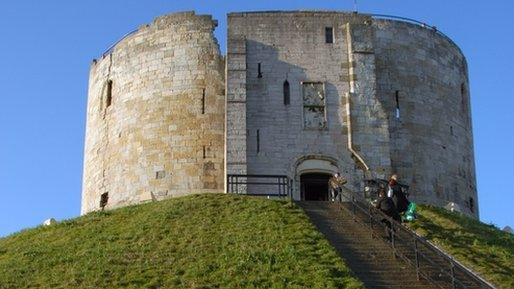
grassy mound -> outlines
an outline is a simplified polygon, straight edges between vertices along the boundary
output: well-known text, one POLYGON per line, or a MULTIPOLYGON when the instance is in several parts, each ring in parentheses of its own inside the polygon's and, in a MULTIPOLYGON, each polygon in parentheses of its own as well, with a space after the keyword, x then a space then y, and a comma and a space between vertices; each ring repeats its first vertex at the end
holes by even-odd
POLYGON ((93 213, 55 225, 26 230, 0 240, 0 288, 334 288, 362 288, 361 282, 352 277, 348 269, 332 247, 310 223, 304 212, 291 203, 239 196, 210 194, 190 196, 109 211, 93 213))
POLYGON ((417 221, 411 224, 412 228, 432 242, 436 244, 453 256, 462 263, 481 275, 485 279, 501 288, 514 288, 514 237, 510 234, 502 231, 492 225, 488 225, 458 213, 453 213, 443 209, 430 206, 422 206, 419 206, 420 217, 417 221))

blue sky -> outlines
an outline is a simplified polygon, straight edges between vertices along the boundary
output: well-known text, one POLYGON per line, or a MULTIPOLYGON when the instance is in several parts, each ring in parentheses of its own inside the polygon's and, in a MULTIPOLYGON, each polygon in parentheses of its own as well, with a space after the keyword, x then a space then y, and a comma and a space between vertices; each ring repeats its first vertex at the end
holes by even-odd
MULTIPOLYGON (((353 10, 353 0, 339 1, 145 1, 126 0, 106 1, 32 1, 14 0, 0 2, 0 58, 0 236, 37 225, 47 218, 63 219, 78 216, 80 211, 80 201, 88 74, 90 62, 121 36, 160 15, 175 11, 194 10, 198 13, 211 14, 220 22, 216 34, 225 52, 226 13, 235 11, 316 9, 321 10, 353 10)), ((514 1, 450 1, 446 0, 428 1, 396 0, 368 1, 358 0, 358 11, 410 17, 436 26, 455 41, 462 49, 468 60, 471 89, 475 151, 481 220, 501 227, 514 224, 514 183, 514 171, 509 166, 514 163, 514 55, 514 1)))

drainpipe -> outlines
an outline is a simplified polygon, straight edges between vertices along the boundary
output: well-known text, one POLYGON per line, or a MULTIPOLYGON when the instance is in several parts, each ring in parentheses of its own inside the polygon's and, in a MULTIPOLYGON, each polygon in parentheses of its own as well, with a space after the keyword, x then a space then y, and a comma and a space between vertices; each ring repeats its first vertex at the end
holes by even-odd
POLYGON ((353 52, 351 30, 350 23, 347 23, 346 27, 346 31, 348 59, 349 93, 345 96, 347 96, 346 110, 347 110, 347 118, 348 140, 348 149, 357 160, 361 164, 364 169, 364 173, 369 172, 369 167, 366 163, 363 158, 353 147, 353 136, 351 112, 351 102, 352 98, 355 94, 355 80, 354 76, 355 74, 353 58, 353 52))

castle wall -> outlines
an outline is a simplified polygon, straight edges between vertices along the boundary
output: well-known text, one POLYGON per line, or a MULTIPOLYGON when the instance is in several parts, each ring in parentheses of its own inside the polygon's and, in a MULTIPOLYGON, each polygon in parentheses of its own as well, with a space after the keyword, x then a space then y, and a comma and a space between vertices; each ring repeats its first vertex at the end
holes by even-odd
POLYGON ((327 160, 351 180, 350 188, 360 189, 364 177, 383 178, 394 172, 398 173, 402 182, 411 185, 412 200, 442 206, 450 201, 457 202, 467 214, 478 214, 474 167, 466 62, 458 47, 450 40, 430 28, 398 21, 374 19, 362 14, 327 12, 250 12, 228 14, 227 94, 229 103, 232 97, 244 90, 244 97, 237 100, 237 106, 227 106, 227 124, 239 122, 246 117, 246 123, 237 125, 238 141, 227 137, 227 146, 231 151, 247 153, 245 157, 227 153, 227 173, 242 171, 252 174, 278 174, 291 176, 296 182, 295 198, 300 199, 298 187, 301 162, 310 159, 327 160), (325 126, 306 128, 306 120, 319 121, 320 116, 314 117, 306 112, 304 82, 320 83, 324 92, 325 126), (333 43, 325 43, 325 27, 333 27, 333 43), (284 103, 284 83, 287 79, 290 87, 290 103, 284 103), (231 44, 237 41, 240 53, 233 53, 231 44), (470 210, 470 197, 474 203, 474 212, 470 210))
MULTIPOLYGON (((241 54, 232 55, 230 44, 243 38, 245 42, 245 98, 242 102, 246 107, 246 144, 227 139, 227 147, 240 147, 232 150, 246 152, 245 166, 249 174, 272 174, 287 175, 299 181, 298 166, 301 162, 310 159, 328 160, 351 180, 350 187, 357 189, 361 187, 364 176, 362 165, 354 160, 354 155, 348 149, 349 122, 353 123, 355 135, 353 142, 368 166, 384 177, 389 173, 390 164, 388 142, 389 135, 382 107, 375 97, 374 59, 367 56, 354 55, 347 45, 353 36, 353 44, 359 49, 366 47, 372 48, 373 34, 369 34, 370 29, 364 23, 369 17, 356 16, 352 13, 308 12, 259 12, 255 13, 231 13, 228 17, 228 53, 227 90, 229 97, 235 88, 231 87, 232 80, 241 80, 239 70, 231 70, 230 64, 241 58, 241 54), (305 110, 304 91, 306 83, 319 84, 324 93, 325 125, 307 125, 308 121, 320 121, 305 110), (325 27, 333 28, 333 43, 325 43, 325 27), (284 81, 289 83, 290 99, 288 104, 284 103, 284 81), (350 28, 346 27, 348 23, 356 24, 350 28), (351 101, 350 113, 347 105, 351 101)), ((234 122, 230 117, 237 113, 227 106, 228 123, 234 122)), ((230 158, 226 168, 231 172, 230 158)), ((300 198, 297 187, 295 198, 300 198)))
POLYGON ((212 32, 217 23, 209 16, 199 16, 191 12, 173 14, 161 17, 125 38, 91 66, 88 101, 82 208, 82 213, 98 209, 101 193, 109 192, 108 208, 194 193, 223 191, 226 174, 247 174, 286 175, 294 180, 294 199, 301 199, 300 178, 302 173, 340 171, 349 181, 348 188, 361 191, 364 178, 386 178, 392 173, 398 173, 401 182, 411 185, 411 200, 441 206, 450 201, 459 204, 465 213, 478 216, 469 95, 466 61, 460 50, 451 40, 430 28, 399 21, 379 19, 363 14, 335 12, 269 12, 229 13, 228 18, 227 53, 226 66, 212 32))
POLYGON ((197 16, 192 11, 159 17, 153 23, 142 27, 116 45, 113 50, 91 66, 88 99, 87 122, 82 201, 82 214, 99 208, 100 194, 109 192, 108 208, 116 207, 191 193, 223 191, 224 177, 224 62, 213 34, 216 23, 210 16, 197 16))
POLYGON ((377 19, 374 23, 376 39, 375 44, 377 70, 378 96, 383 105, 389 107, 389 122, 393 151, 391 157, 393 170, 399 173, 404 182, 410 184, 414 199, 423 203, 430 203, 440 206, 445 205, 449 200, 458 203, 464 212, 478 216, 478 212, 473 149, 469 90, 466 60, 457 46, 450 40, 432 30, 408 23, 377 19), (400 113, 399 118, 395 117, 396 99, 398 90, 400 113), (470 207, 470 197, 473 201, 473 212, 470 207))

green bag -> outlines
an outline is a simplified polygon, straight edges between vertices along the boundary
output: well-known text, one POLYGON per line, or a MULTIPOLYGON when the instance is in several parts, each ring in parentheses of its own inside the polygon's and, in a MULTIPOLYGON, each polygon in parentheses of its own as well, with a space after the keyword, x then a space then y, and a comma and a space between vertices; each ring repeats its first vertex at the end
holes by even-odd
POLYGON ((410 202, 408 206, 407 210, 404 215, 403 217, 405 221, 412 221, 416 219, 416 205, 414 202, 410 202))

